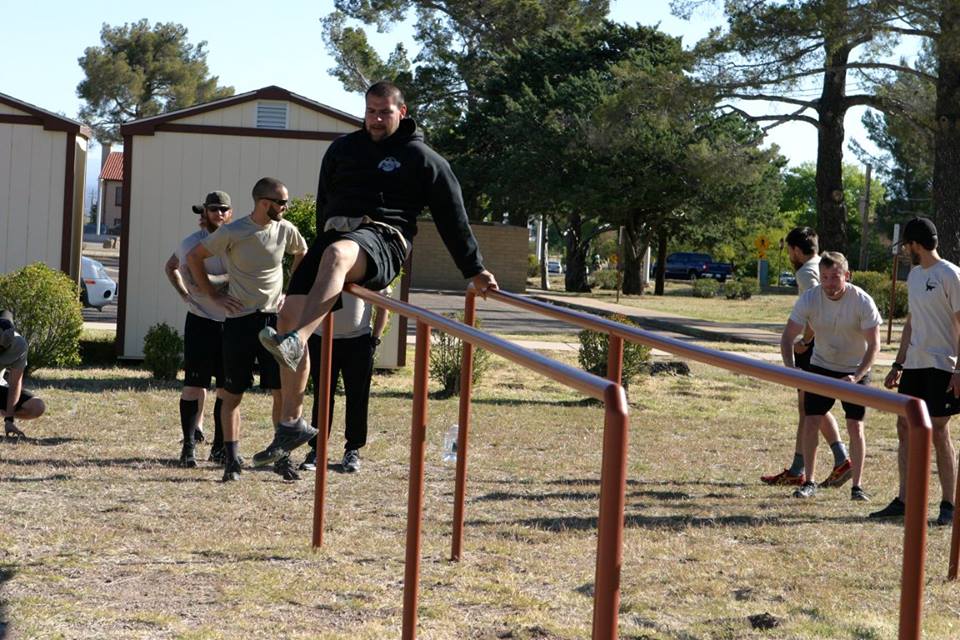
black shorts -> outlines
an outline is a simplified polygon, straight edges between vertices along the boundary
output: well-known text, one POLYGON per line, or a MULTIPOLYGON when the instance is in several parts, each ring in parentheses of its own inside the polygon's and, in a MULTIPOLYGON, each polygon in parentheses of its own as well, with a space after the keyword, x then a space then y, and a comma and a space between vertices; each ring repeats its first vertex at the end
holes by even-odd
POLYGON ((404 245, 397 235, 381 225, 365 224, 350 232, 328 231, 318 236, 292 276, 288 286, 287 295, 307 295, 316 279, 322 255, 326 248, 335 241, 346 239, 354 241, 367 255, 367 269, 363 279, 356 284, 377 292, 387 287, 398 275, 406 256, 404 245))
MULTIPOLYGON (((805 415, 811 416, 826 415, 834 405, 837 399, 820 395, 807 391, 804 395, 804 409, 805 415)), ((845 419, 851 420, 862 421, 865 415, 865 407, 845 401, 840 401, 845 413, 845 419)), ((808 372, 836 379, 840 379, 850 375, 849 373, 837 372, 810 364, 808 372)), ((869 373, 856 384, 865 385, 869 383, 870 378, 869 373)))
POLYGON ((923 369, 904 369, 901 375, 898 389, 899 393, 912 396, 922 400, 926 403, 928 412, 931 417, 946 417, 960 413, 960 400, 947 389, 953 372, 932 368, 925 368, 923 369))
POLYGON ((794 359, 796 367, 802 370, 806 371, 810 370, 812 356, 814 348, 814 340, 812 340, 809 346, 803 353, 799 353, 794 352, 794 359))
POLYGON ((211 383, 211 379, 215 377, 217 388, 223 385, 223 360, 222 343, 223 323, 187 312, 184 328, 184 365, 185 373, 184 386, 208 389, 211 383))
MULTIPOLYGON (((33 398, 33 394, 24 388, 21 388, 20 397, 14 408, 16 411, 21 409, 24 403, 33 398)), ((0 386, 0 407, 5 411, 8 395, 8 386, 0 386)))
POLYGON ((271 313, 255 312, 238 318, 227 318, 223 324, 223 354, 224 390, 234 394, 242 394, 252 386, 255 365, 259 363, 260 389, 280 389, 279 365, 271 354, 259 343, 258 334, 265 326, 276 327, 277 314, 271 313))

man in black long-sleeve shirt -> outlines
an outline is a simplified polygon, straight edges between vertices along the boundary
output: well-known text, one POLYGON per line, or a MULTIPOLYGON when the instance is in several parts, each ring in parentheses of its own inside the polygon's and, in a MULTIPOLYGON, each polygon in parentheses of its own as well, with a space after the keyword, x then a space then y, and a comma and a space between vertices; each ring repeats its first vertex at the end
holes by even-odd
POLYGON ((375 291, 385 288, 396 276, 410 252, 418 215, 428 206, 443 241, 465 279, 469 279, 480 295, 498 287, 494 276, 484 268, 478 246, 469 225, 459 184, 446 160, 426 145, 413 120, 408 118, 401 90, 390 82, 378 82, 367 90, 364 128, 334 141, 323 158, 317 196, 317 239, 292 277, 278 321, 277 331, 264 328, 259 339, 281 364, 282 418, 270 447, 254 456, 254 465, 268 465, 284 455, 287 441, 305 424, 302 415, 303 396, 309 371, 305 345, 326 314, 336 307, 345 283, 357 283, 375 291))

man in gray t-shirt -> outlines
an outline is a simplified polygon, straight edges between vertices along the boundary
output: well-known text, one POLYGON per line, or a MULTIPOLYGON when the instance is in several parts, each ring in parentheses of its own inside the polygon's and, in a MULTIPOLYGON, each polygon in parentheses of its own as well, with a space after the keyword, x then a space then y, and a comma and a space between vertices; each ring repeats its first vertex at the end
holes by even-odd
POLYGON ((45 403, 22 387, 24 371, 27 365, 27 356, 28 346, 26 341, 16 330, 11 312, 3 309, 0 313, 0 405, 4 418, 4 437, 23 437, 24 433, 16 426, 16 419, 34 419, 39 417, 45 412, 45 403))
MULTIPOLYGON (((818 235, 811 227, 796 227, 789 232, 785 239, 788 251, 788 258, 794 268, 799 291, 801 295, 819 284, 819 256, 818 235)), ((804 474, 803 437, 806 421, 806 413, 804 407, 804 392, 798 389, 798 421, 795 438, 795 451, 792 463, 778 473, 760 477, 764 483, 774 485, 802 485, 806 479, 804 474)), ((819 420, 819 428, 824 438, 834 452, 836 464, 841 464, 847 458, 840 439, 838 425, 832 414, 828 413, 819 420)), ((802 336, 793 344, 793 356, 797 368, 808 370, 814 349, 814 330, 808 325, 803 328, 802 336)))
MULTIPOLYGON (((222 191, 214 191, 206 195, 203 205, 192 205, 193 212, 199 215, 200 229, 183 240, 177 250, 166 262, 165 271, 168 279, 188 308, 184 325, 184 383, 179 404, 181 428, 183 436, 179 465, 186 468, 196 468, 195 443, 203 441, 202 421, 207 389, 215 378, 217 390, 217 399, 214 405, 215 432, 209 459, 216 462, 223 462, 223 436, 221 415, 223 392, 223 369, 222 336, 225 314, 223 308, 216 304, 197 287, 187 266, 186 256, 191 250, 233 217, 230 195, 222 191)), ((226 285, 228 276, 221 257, 214 256, 204 260, 204 267, 212 284, 221 288, 226 285)))

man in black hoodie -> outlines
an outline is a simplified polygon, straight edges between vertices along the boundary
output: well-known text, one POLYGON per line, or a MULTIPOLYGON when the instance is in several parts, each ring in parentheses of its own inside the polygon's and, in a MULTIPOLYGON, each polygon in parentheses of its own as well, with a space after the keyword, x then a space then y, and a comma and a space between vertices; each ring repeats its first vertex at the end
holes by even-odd
MULTIPOLYGON (((335 310, 345 283, 357 283, 373 291, 385 288, 396 276, 410 251, 417 231, 417 217, 427 206, 444 243, 465 279, 469 279, 480 295, 498 287, 493 274, 486 270, 467 218, 460 187, 446 160, 426 145, 413 120, 405 117, 407 111, 400 88, 390 82, 379 82, 371 86, 365 95, 366 106, 364 128, 333 141, 322 160, 317 197, 317 239, 292 277, 278 320, 277 331, 266 327, 260 334, 260 341, 280 362, 283 403, 281 425, 291 429, 302 422, 303 397, 309 369, 305 345, 328 311, 335 310)), ((263 466, 283 457, 282 438, 275 438, 268 448, 254 456, 254 465, 263 466)))

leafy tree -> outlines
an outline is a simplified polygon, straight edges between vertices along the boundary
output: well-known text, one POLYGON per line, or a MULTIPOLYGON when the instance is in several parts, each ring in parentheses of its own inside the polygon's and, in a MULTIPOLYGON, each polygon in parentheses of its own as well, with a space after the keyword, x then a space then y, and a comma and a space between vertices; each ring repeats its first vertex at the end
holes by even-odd
MULTIPOLYGON (((844 116, 852 106, 868 106, 887 111, 898 109, 898 105, 871 91, 871 74, 903 68, 886 59, 901 33, 899 3, 882 0, 728 0, 724 5, 729 28, 726 33, 714 33, 697 46, 702 59, 700 74, 714 84, 724 96, 740 101, 768 101, 788 106, 793 112, 746 116, 753 121, 770 123, 767 128, 789 121, 807 122, 816 128, 818 137, 816 184, 817 229, 824 240, 824 248, 846 251, 848 212, 845 207, 843 177, 844 116), (857 93, 848 94, 848 76, 865 84, 857 93), (804 95, 804 89, 818 91, 816 96, 804 95)), ((673 4, 680 13, 686 15, 697 6, 712 3, 698 0, 679 0, 673 4)), ((745 113, 740 107, 730 103, 726 108, 745 113)))
POLYGON ((120 142, 119 126, 125 121, 147 117, 232 95, 234 88, 218 86, 218 77, 209 75, 206 60, 206 41, 193 45, 187 41, 187 28, 175 23, 157 23, 152 28, 144 18, 138 22, 115 27, 104 24, 101 31, 101 46, 87 47, 79 62, 86 76, 77 87, 77 95, 87 103, 80 110, 79 118, 92 127, 98 140, 105 142, 120 142))
POLYGON ((497 55, 510 50, 522 39, 550 28, 578 29, 599 23, 609 10, 609 0, 488 0, 481 2, 470 0, 335 0, 336 11, 324 18, 324 39, 337 64, 330 72, 340 79, 348 90, 360 91, 376 80, 393 79, 403 86, 411 113, 432 128, 435 136, 441 137, 458 121, 462 113, 476 105, 476 92, 494 66, 497 55), (362 28, 348 26, 348 20, 356 20, 365 25, 375 25, 379 32, 387 31, 392 23, 403 21, 412 10, 416 15, 414 40, 421 46, 411 62, 406 47, 399 43, 385 61, 370 45, 362 28))

